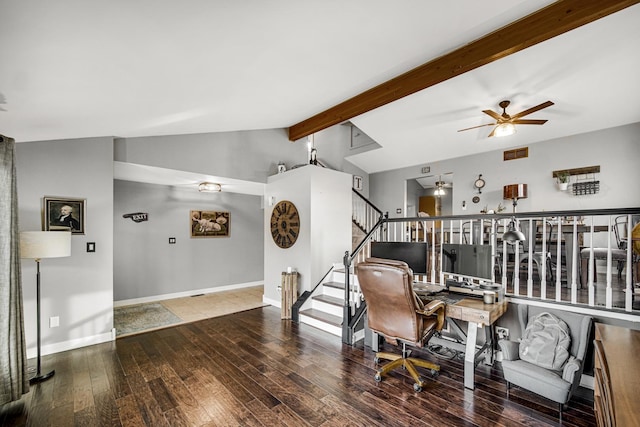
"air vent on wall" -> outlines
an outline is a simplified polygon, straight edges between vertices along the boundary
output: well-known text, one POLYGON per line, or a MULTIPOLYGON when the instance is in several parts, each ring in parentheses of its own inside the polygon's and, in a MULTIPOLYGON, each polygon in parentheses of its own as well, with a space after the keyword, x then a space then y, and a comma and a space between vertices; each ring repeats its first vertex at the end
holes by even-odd
POLYGON ((503 154, 503 160, 505 161, 518 159, 523 158, 527 158, 528 156, 528 147, 522 147, 524 148, 519 148, 511 150, 504 151, 503 154))

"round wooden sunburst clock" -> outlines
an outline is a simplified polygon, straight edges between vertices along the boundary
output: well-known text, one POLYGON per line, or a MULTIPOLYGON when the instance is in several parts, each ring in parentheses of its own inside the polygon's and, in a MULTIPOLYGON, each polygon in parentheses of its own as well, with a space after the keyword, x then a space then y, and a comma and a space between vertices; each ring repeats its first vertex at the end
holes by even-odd
POLYGON ((300 221, 298 211, 294 204, 292 202, 284 200, 278 203, 274 208, 272 212, 270 224, 271 234, 275 244, 281 248, 288 248, 294 245, 299 235, 300 221))

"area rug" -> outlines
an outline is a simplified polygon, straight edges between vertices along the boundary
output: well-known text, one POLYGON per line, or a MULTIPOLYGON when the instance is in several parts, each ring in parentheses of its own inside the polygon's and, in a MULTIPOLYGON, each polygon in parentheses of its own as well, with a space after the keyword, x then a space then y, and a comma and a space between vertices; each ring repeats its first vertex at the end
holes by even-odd
POLYGON ((121 336, 163 327, 183 322, 182 320, 166 308, 161 303, 149 303, 118 307, 114 308, 114 325, 116 329, 116 335, 121 336))

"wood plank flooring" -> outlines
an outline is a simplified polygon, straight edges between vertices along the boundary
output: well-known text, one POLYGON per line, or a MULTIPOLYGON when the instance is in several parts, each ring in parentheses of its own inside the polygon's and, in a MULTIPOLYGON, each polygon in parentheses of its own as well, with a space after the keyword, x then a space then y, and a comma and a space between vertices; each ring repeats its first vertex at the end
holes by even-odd
MULTIPOLYGON (((372 352, 361 343, 353 347, 343 345, 338 338, 311 327, 281 320, 279 308, 270 306, 118 339, 114 342, 87 347, 43 357, 43 370, 56 369, 56 374, 51 380, 35 386, 20 401, 1 407, 0 425, 12 426, 347 426, 557 426, 557 408, 554 403, 523 390, 513 389, 507 401, 499 362, 492 367, 479 365, 476 376, 476 389, 472 391, 463 388, 463 366, 460 360, 437 359, 426 352, 414 352, 441 365, 443 371, 418 394, 413 391, 411 377, 405 372, 397 370, 378 384, 373 381, 375 369, 372 352)), ((564 415, 564 426, 595 426, 591 402, 575 398, 564 415)))

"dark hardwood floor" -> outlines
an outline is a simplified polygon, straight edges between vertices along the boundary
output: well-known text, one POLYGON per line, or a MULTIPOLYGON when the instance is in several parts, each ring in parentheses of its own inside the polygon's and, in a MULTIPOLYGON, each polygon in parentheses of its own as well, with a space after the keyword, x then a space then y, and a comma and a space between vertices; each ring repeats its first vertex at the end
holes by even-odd
MULTIPOLYGON (((43 370, 56 369, 56 375, 50 380, 34 387, 19 401, 3 406, 0 411, 0 424, 10 426, 111 426, 280 426, 419 426, 541 426, 558 425, 556 404, 523 390, 513 389, 507 400, 499 362, 492 367, 480 364, 476 372, 476 390, 463 388, 463 365, 460 360, 437 359, 427 352, 416 352, 440 364, 443 372, 419 393, 413 391, 411 378, 406 372, 396 371, 377 385, 373 379, 375 368, 372 352, 361 344, 353 347, 343 345, 338 338, 311 327, 280 319, 280 310, 271 306, 122 338, 116 341, 43 357, 43 370)), ((591 401, 575 397, 564 415, 564 426, 595 426, 591 401)))

